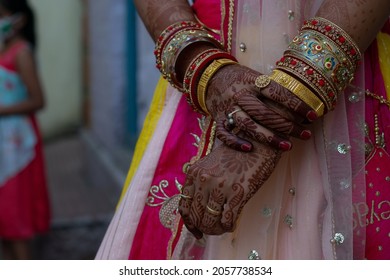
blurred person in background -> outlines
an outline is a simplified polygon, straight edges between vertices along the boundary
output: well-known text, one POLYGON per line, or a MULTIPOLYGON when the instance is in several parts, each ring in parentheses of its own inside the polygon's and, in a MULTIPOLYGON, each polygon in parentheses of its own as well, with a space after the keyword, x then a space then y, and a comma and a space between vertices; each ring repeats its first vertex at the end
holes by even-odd
POLYGON ((48 232, 50 220, 50 209, 45 175, 41 136, 35 116, 36 112, 44 107, 44 94, 38 74, 34 54, 36 43, 34 17, 33 11, 26 0, 0 0, 0 139, 0 236, 2 251, 2 258, 7 259, 32 259, 31 242, 36 235, 48 232))

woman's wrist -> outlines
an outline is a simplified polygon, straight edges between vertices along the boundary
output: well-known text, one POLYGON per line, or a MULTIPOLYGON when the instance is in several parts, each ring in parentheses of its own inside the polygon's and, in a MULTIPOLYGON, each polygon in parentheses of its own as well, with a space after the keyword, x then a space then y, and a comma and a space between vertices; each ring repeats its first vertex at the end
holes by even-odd
POLYGON ((276 64, 276 69, 282 73, 291 80, 296 79, 304 85, 292 92, 312 108, 314 103, 308 104, 308 100, 320 99, 325 106, 324 114, 325 113, 334 109, 337 102, 337 96, 342 93, 345 89, 352 81, 357 70, 361 58, 361 54, 357 45, 351 37, 341 28, 327 19, 317 17, 305 21, 299 33, 292 41, 282 57, 276 64))
POLYGON ((216 39, 211 31, 196 22, 189 21, 175 23, 169 26, 161 33, 156 42, 155 52, 156 60, 156 65, 165 79, 174 87, 183 92, 186 97, 188 102, 193 108, 197 112, 207 115, 208 113, 205 102, 205 96, 207 89, 208 83, 217 70, 224 65, 236 62, 235 58, 225 51, 221 42, 216 39), (209 68, 210 65, 214 65, 216 62, 218 65, 218 69, 209 68), (221 59, 229 59, 218 64, 216 61, 221 59))

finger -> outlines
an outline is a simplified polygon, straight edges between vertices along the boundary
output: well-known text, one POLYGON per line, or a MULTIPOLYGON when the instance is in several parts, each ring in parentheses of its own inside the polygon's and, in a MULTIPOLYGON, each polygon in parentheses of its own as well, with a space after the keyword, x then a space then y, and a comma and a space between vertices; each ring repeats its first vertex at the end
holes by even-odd
MULTIPOLYGON (((193 184, 193 176, 189 175, 188 174, 185 185, 183 187, 180 201, 179 202, 179 212, 187 229, 198 239, 202 238, 202 234, 195 226, 191 217, 190 210, 191 212, 191 206, 193 201, 193 197, 195 192, 195 187, 193 184)), ((189 174, 191 173, 189 169, 189 174)))
POLYGON ((251 151, 253 147, 251 142, 248 141, 238 136, 230 131, 226 128, 227 124, 226 125, 225 120, 218 120, 216 126, 216 134, 217 138, 223 142, 224 144, 233 149, 238 151, 249 152, 251 151))
MULTIPOLYGON (((280 134, 287 135, 304 140, 310 139, 311 135, 311 131, 295 122, 292 121, 285 117, 285 114, 279 110, 276 111, 276 105, 272 109, 270 104, 266 104, 253 95, 245 94, 240 97, 237 101, 237 104, 253 119, 259 124, 276 132, 280 134)), ((241 113, 242 116, 242 112, 237 113, 237 114, 241 113)))
POLYGON ((201 228, 200 230, 205 211, 208 198, 203 191, 197 189, 194 195, 194 199, 190 210, 189 217, 193 226, 193 230, 202 233, 201 228))
POLYGON ((288 109, 296 113, 303 118, 307 119, 311 122, 315 120, 319 117, 316 112, 312 108, 290 91, 281 85, 273 81, 271 81, 269 85, 261 89, 257 89, 260 95, 281 104, 288 109))
POLYGON ((225 199, 225 196, 222 191, 223 186, 223 185, 214 188, 211 192, 206 206, 205 211, 202 222, 201 228, 202 232, 214 235, 223 233, 224 231, 221 226, 220 220, 221 220, 225 199))
POLYGON ((245 193, 242 186, 239 184, 235 184, 232 186, 233 194, 233 195, 227 199, 224 212, 221 221, 221 225, 224 230, 228 232, 230 232, 234 231, 236 227, 239 214, 241 210, 245 204, 243 200, 245 199, 244 194, 245 193))
POLYGON ((280 150, 284 151, 288 151, 292 148, 292 144, 289 140, 278 135, 261 125, 257 124, 245 111, 239 111, 234 117, 235 123, 238 128, 247 135, 258 142, 268 144, 273 147, 280 150))

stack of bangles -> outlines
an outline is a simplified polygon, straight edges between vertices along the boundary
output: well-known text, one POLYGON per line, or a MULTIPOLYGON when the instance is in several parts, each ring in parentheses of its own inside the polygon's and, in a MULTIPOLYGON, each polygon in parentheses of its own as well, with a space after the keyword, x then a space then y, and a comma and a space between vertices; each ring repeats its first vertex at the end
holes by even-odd
MULTIPOLYGON (((258 89, 267 86, 270 79, 286 88, 313 109, 319 117, 335 108, 338 94, 342 93, 352 81, 356 72, 361 58, 361 54, 355 42, 343 29, 328 20, 319 17, 305 21, 299 33, 292 41, 280 60, 276 62, 276 67, 270 75, 261 75, 256 82, 258 89)), ((184 93, 189 104, 198 112, 209 115, 206 105, 205 97, 209 81, 220 68, 226 65, 237 63, 235 58, 224 50, 222 44, 215 38, 211 32, 196 22, 187 21, 172 24, 163 31, 157 41, 155 50, 156 64, 163 76, 167 80, 175 87, 184 93), (211 48, 196 55, 187 68, 182 81, 178 80, 175 70, 179 55, 187 48, 198 42, 211 44, 211 48)))
POLYGON ((348 34, 338 26, 328 20, 318 17, 305 21, 299 33, 289 45, 288 49, 284 52, 284 56, 276 63, 276 68, 270 76, 270 78, 288 89, 314 110, 321 116, 327 112, 335 108, 337 100, 337 95, 343 92, 348 84, 352 82, 361 58, 361 54, 356 44, 348 34))
POLYGON ((189 21, 175 23, 169 26, 162 32, 157 41, 154 53, 156 57, 156 65, 165 79, 174 87, 184 93, 188 102, 196 111, 205 115, 209 115, 206 105, 205 95, 209 82, 216 72, 222 67, 226 65, 237 63, 236 59, 224 50, 222 44, 215 38, 211 32, 198 23, 189 21), (175 70, 178 58, 183 51, 199 42, 211 44, 211 48, 198 54, 190 63, 184 75, 183 81, 178 79, 175 70))

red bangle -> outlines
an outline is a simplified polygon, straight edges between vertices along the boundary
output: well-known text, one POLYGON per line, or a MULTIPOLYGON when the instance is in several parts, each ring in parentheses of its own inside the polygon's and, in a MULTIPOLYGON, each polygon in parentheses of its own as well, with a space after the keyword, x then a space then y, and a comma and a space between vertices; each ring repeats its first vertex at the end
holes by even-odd
POLYGON ((188 86, 187 96, 187 100, 190 105, 194 108, 194 110, 200 113, 204 114, 207 112, 203 112, 199 103, 197 95, 197 87, 200 77, 209 64, 213 61, 217 59, 225 58, 233 60, 233 61, 237 61, 235 57, 226 52, 219 50, 211 52, 204 52, 200 54, 197 58, 193 60, 194 63, 188 68, 190 72, 189 79, 187 86, 188 86))
POLYGON ((155 50, 154 49, 154 54, 156 58, 156 67, 160 70, 162 66, 161 59, 162 50, 163 50, 166 44, 172 36, 178 32, 179 31, 183 29, 191 27, 192 28, 201 28, 203 27, 199 24, 195 22, 191 21, 180 21, 182 22, 177 22, 169 26, 165 29, 162 32, 156 41, 155 50))
POLYGON ((361 54, 358 47, 350 36, 341 28, 335 24, 330 21, 320 17, 316 17, 309 20, 304 21, 304 25, 303 25, 301 30, 310 30, 310 29, 318 31, 326 36, 338 45, 351 60, 353 62, 357 65, 361 58, 361 54))

